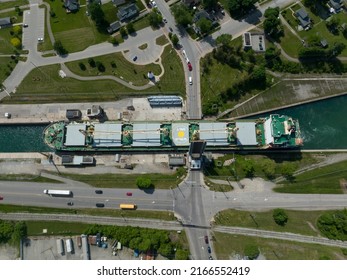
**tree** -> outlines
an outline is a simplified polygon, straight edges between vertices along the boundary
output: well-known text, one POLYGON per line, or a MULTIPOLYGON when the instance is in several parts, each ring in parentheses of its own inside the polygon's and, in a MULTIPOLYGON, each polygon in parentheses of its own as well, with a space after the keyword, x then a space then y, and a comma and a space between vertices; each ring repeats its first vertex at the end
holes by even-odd
POLYGON ((162 256, 167 257, 172 259, 173 255, 174 252, 173 247, 171 243, 164 243, 166 244, 161 244, 161 245, 158 250, 158 254, 159 252, 162 256))
POLYGON ((91 18, 95 23, 99 31, 103 31, 106 30, 107 26, 109 25, 105 18, 105 15, 100 5, 97 2, 93 2, 88 5, 88 9, 90 13, 91 17, 91 18))
POLYGON ((153 185, 151 179, 146 177, 138 177, 136 181, 136 185, 140 188, 142 188, 147 189, 152 187, 153 185))
POLYGON ((256 259, 259 256, 260 252, 257 246, 252 244, 247 244, 244 249, 244 255, 248 257, 248 259, 252 260, 256 259))
POLYGON ((326 25, 326 26, 329 30, 331 32, 334 34, 338 34, 338 27, 340 23, 340 19, 336 17, 331 17, 330 19, 325 21, 326 25))
POLYGON ((212 10, 218 7, 218 0, 202 0, 202 4, 204 8, 204 9, 208 10, 212 10))
POLYGON ((216 44, 219 45, 227 47, 230 46, 231 40, 232 42, 232 35, 230 34, 221 34, 223 35, 219 35, 216 39, 216 44))
POLYGON ((68 53, 66 49, 63 46, 60 40, 56 40, 58 41, 55 41, 53 45, 53 49, 57 52, 58 55, 64 55, 68 53))
POLYGON ((274 8, 268 7, 270 8, 267 8, 264 14, 265 19, 263 23, 263 25, 265 33, 269 35, 274 38, 278 38, 282 30, 281 22, 279 18, 279 9, 278 7, 274 8))
POLYGON ((93 68, 96 67, 96 64, 93 58, 88 58, 88 64, 91 65, 89 66, 93 68))
POLYGON ((258 67, 254 67, 252 74, 250 76, 250 81, 255 88, 264 88, 266 85, 266 71, 264 66, 256 66, 258 67))
POLYGON ((19 25, 15 25, 17 26, 13 26, 12 30, 14 35, 17 36, 19 36, 22 32, 22 27, 19 25))
POLYGON ((159 13, 155 11, 153 11, 149 13, 148 18, 149 22, 151 26, 157 28, 162 23, 163 19, 162 15, 159 13))
POLYGON ((79 61, 79 66, 82 71, 85 71, 86 69, 86 67, 84 63, 80 62, 79 61))
POLYGON ((249 12, 254 6, 254 4, 258 1, 256 0, 241 0, 243 1, 237 0, 228 0, 228 7, 231 15, 236 18, 239 18, 243 16, 249 12))
POLYGON ((132 22, 131 22, 127 24, 126 28, 128 32, 128 34, 131 34, 136 32, 136 31, 132 22))
POLYGON ((345 49, 346 45, 344 43, 340 42, 335 42, 332 47, 328 50, 327 55, 329 57, 335 57, 341 54, 344 49, 345 49))
POLYGON ((183 27, 187 27, 190 24, 192 24, 193 17, 188 7, 181 3, 182 4, 172 6, 171 10, 175 18, 176 23, 182 25, 183 27))
POLYGON ((276 223, 277 224, 281 226, 285 226, 285 225, 288 221, 288 216, 283 209, 278 208, 273 210, 273 218, 276 223))
POLYGON ((118 45, 119 43, 116 37, 112 36, 110 36, 108 40, 108 42, 109 42, 114 45, 118 45))
POLYGON ((105 66, 101 63, 103 62, 97 61, 96 64, 97 69, 101 72, 105 72, 105 66))
MULTIPOLYGON (((189 252, 186 250, 181 249, 177 249, 175 255, 175 259, 178 260, 188 260, 189 258, 189 252)), ((347 253, 346 254, 347 256, 347 253)))
POLYGON ((128 33, 125 27, 123 25, 120 29, 120 33, 123 38, 127 36, 128 34, 128 33))
POLYGON ((201 34, 205 34, 209 32, 210 31, 212 26, 212 22, 206 18, 203 17, 201 18, 197 21, 196 25, 200 30, 201 34))
POLYGON ((250 178, 254 176, 254 173, 255 171, 253 162, 250 160, 246 160, 244 164, 243 165, 243 169, 245 173, 246 177, 250 177, 250 178))
POLYGON ((293 180, 293 176, 296 169, 296 167, 294 163, 288 162, 284 162, 286 163, 282 163, 281 168, 281 174, 289 180, 293 180))
POLYGON ((15 48, 20 49, 21 47, 21 40, 19 38, 15 37, 13 39, 12 37, 10 41, 11 43, 15 48))
POLYGON ((322 234, 330 239, 336 239, 340 240, 347 241, 347 209, 343 210, 325 213, 321 215, 318 219, 317 224, 318 229, 320 230, 322 234))
POLYGON ((262 170, 267 178, 269 179, 273 179, 275 175, 276 165, 276 164, 273 160, 269 159, 264 159, 262 162, 261 166, 262 170))
POLYGON ((179 44, 179 39, 177 35, 175 34, 174 33, 171 37, 171 40, 174 46, 177 46, 178 42, 179 44))

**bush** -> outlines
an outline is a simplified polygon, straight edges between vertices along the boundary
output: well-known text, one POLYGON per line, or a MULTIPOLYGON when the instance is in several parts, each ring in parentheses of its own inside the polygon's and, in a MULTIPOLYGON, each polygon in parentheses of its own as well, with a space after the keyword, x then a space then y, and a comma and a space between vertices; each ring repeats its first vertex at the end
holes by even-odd
POLYGON ((81 70, 84 71, 86 70, 86 66, 83 64, 85 63, 79 62, 79 64, 78 64, 81 70))
POLYGON ((15 37, 16 38, 12 38, 10 41, 13 46, 18 49, 22 48, 21 47, 21 41, 20 39, 15 37))
POLYGON ((136 185, 140 188, 144 188, 147 189, 153 187, 153 186, 152 182, 150 178, 142 177, 138 177, 136 181, 136 185))
POLYGON ((97 69, 101 72, 105 72, 105 67, 101 62, 97 61, 96 64, 97 69))
POLYGON ((244 250, 244 255, 248 257, 248 259, 253 260, 257 258, 259 256, 260 252, 257 246, 255 245, 249 244, 248 246, 247 244, 244 250))
POLYGON ((321 233, 330 239, 336 239, 340 240, 347 241, 347 209, 345 209, 341 211, 337 211, 326 213, 324 214, 319 217, 317 222, 317 226, 321 233))
POLYGON ((96 66, 96 64, 93 58, 89 58, 88 61, 88 65, 89 63, 90 67, 95 68, 96 66))
POLYGON ((284 210, 279 208, 273 210, 273 218, 277 225, 284 226, 288 221, 288 217, 284 210))

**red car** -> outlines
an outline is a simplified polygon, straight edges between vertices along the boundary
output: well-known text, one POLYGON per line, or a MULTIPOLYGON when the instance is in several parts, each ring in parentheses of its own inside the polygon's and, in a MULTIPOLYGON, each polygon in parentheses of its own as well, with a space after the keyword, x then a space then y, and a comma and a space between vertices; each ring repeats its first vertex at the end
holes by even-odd
POLYGON ((205 243, 208 244, 209 242, 207 234, 206 236, 204 236, 205 243))
POLYGON ((3 200, 3 196, 0 196, 0 200, 3 200))
POLYGON ((191 62, 188 62, 188 67, 189 71, 192 71, 192 67, 191 62))
POLYGON ((126 195, 128 196, 132 196, 132 192, 127 192, 126 195))

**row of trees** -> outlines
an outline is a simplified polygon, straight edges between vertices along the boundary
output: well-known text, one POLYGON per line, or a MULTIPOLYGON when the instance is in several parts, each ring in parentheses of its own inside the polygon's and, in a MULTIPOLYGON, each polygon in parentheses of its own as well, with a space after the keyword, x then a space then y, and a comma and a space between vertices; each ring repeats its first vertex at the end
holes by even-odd
POLYGON ((0 220, 0 243, 9 243, 15 245, 19 244, 20 239, 21 239, 27 236, 27 227, 24 221, 8 221, 0 220))
POLYGON ((95 234, 99 232, 109 238, 116 239, 120 242, 125 246, 133 250, 137 249, 142 252, 153 251, 162 255, 167 258, 172 259, 186 260, 189 256, 189 252, 185 249, 184 249, 180 243, 171 241, 169 232, 164 230, 150 229, 135 227, 125 226, 127 227, 109 226, 94 225, 90 227, 85 233, 91 235, 95 234))
POLYGON ((337 240, 347 241, 347 209, 344 209, 344 210, 325 213, 318 218, 317 224, 318 228, 321 232, 323 234, 330 239, 339 239, 337 240))

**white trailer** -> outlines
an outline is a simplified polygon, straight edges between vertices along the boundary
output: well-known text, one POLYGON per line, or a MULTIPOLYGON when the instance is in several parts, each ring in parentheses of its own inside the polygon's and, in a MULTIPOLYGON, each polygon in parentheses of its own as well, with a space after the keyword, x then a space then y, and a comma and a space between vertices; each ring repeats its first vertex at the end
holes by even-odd
POLYGON ((66 240, 66 249, 67 253, 73 253, 73 242, 71 238, 70 238, 66 240))
POLYGON ((57 246, 57 250, 58 254, 63 255, 64 255, 64 243, 63 239, 57 239, 56 242, 57 246))
POLYGON ((69 190, 44 190, 43 193, 48 195, 55 196, 72 196, 72 192, 69 190))

